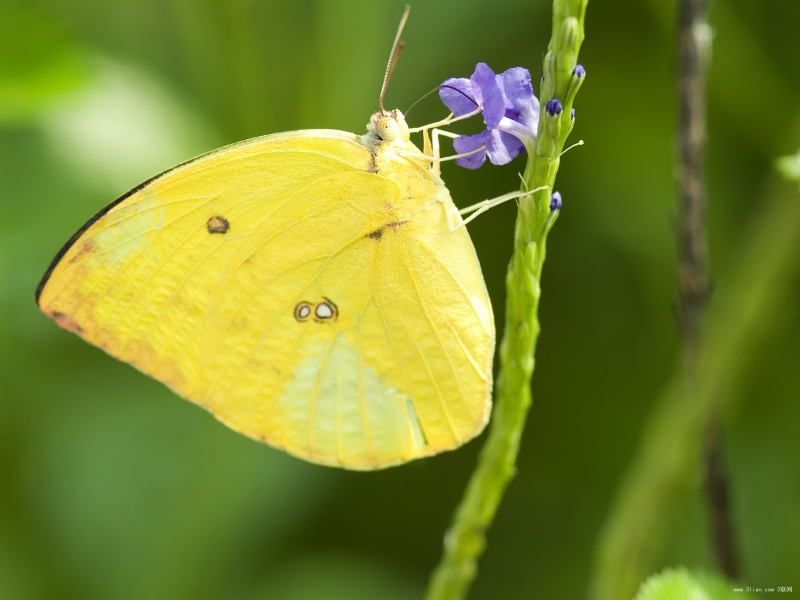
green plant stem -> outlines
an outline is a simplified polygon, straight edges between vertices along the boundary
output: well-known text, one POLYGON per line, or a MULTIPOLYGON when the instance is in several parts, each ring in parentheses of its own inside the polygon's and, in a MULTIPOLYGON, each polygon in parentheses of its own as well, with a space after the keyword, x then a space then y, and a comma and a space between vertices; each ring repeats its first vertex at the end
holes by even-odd
POLYGON ((553 4, 553 32, 544 65, 545 81, 540 99, 543 106, 551 98, 558 98, 564 107, 561 115, 549 116, 543 109, 535 146, 528 147, 528 161, 523 178, 523 190, 544 189, 520 200, 514 234, 514 252, 506 275, 507 298, 506 323, 500 350, 500 373, 497 384, 497 398, 488 438, 445 540, 443 557, 433 574, 427 594, 427 600, 456 600, 464 598, 477 572, 477 562, 486 545, 486 532, 493 520, 505 490, 514 475, 520 440, 531 403, 530 383, 534 367, 534 351, 539 332, 538 311, 541 275, 546 253, 546 237, 558 214, 550 212, 550 200, 562 149, 573 124, 570 115, 572 101, 582 81, 572 76, 583 37, 583 22, 587 0, 555 0, 553 4))

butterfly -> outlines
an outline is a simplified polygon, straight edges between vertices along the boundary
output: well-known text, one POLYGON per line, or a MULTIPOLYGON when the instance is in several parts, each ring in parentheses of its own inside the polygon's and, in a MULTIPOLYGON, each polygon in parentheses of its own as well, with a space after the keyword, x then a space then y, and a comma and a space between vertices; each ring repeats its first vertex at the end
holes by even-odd
POLYGON ((410 141, 410 131, 402 112, 383 110, 383 93, 393 63, 391 59, 379 106, 364 136, 333 130, 304 130, 257 137, 207 153, 155 176, 102 209, 71 237, 49 266, 36 292, 36 304, 56 323, 167 385, 178 395, 203 407, 232 429, 312 462, 358 470, 378 469, 456 448, 481 432, 490 414, 495 330, 491 306, 474 247, 442 179, 425 130, 424 152, 410 141))

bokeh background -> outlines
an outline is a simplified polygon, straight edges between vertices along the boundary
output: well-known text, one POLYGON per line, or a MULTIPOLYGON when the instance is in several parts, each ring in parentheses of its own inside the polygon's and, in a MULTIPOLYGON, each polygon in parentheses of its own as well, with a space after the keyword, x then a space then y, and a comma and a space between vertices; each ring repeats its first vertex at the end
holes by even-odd
MULTIPOLYGON (((455 452, 377 473, 352 473, 310 465, 244 438, 158 384, 57 327, 36 310, 32 292, 56 250, 87 218, 132 186, 175 163, 227 143, 277 131, 320 127, 362 132, 376 102, 387 55, 403 1, 239 0, 0 0, 0 597, 84 599, 418 599, 440 554, 442 537, 486 435, 455 452)), ((676 321, 674 20, 674 0, 591 0, 581 58, 589 76, 577 99, 576 140, 587 143, 564 157, 557 181, 565 206, 550 241, 541 308, 542 331, 533 383, 534 402, 519 459, 519 473, 502 504, 471 597, 476 599, 581 598, 590 575, 596 541, 625 467, 632 459, 649 409, 680 358, 676 321)), ((793 192, 775 181, 773 159, 800 147, 799 3, 794 0, 716 0, 710 17, 716 32, 709 92, 709 225, 712 281, 722 284, 741 260, 748 234, 772 194, 793 192)), ((736 381, 736 409, 725 416, 725 436, 734 515, 747 582, 755 586, 800 585, 800 281, 795 277, 736 381)), ((408 43, 388 92, 387 104, 404 109, 447 77, 469 75, 479 60, 499 71, 522 64, 538 79, 551 25, 549 0, 445 0, 414 4, 404 38, 408 43)), ((699 477, 666 518, 670 537, 661 564, 713 568, 699 477)), ((469 226, 500 323, 503 319, 505 267, 511 253, 514 204, 493 209, 469 226)), ((447 164, 443 174, 457 204, 463 206, 516 189, 523 158, 506 167, 469 172, 447 164)), ((443 117, 446 112, 433 94, 408 116, 412 126, 443 117)))

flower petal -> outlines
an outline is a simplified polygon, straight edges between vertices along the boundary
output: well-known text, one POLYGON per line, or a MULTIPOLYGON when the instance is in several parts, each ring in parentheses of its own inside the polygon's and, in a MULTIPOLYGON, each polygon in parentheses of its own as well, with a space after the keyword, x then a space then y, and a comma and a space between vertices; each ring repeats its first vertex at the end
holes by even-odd
POLYGON ((506 71, 499 75, 502 82, 503 90, 512 107, 517 111, 522 106, 528 103, 533 96, 533 91, 530 74, 527 69, 520 67, 514 67, 506 71))
POLYGON ((532 150, 536 140, 536 132, 529 129, 518 121, 505 116, 500 122, 497 129, 502 132, 510 134, 521 141, 528 149, 532 150))
MULTIPOLYGON (((467 136, 461 136, 453 140, 453 145, 457 154, 462 154, 471 152, 485 145, 490 135, 490 131, 486 130, 478 134, 467 136)), ((476 169, 483 165, 486 159, 486 149, 482 149, 481 151, 456 159, 456 165, 470 169, 476 169)))
POLYGON ((486 142, 486 152, 490 161, 496 165, 503 165, 508 163, 521 153, 524 148, 523 143, 517 138, 510 134, 496 130, 492 130, 486 142))
POLYGON ((486 63, 478 63, 474 72, 470 79, 475 98, 483 106, 483 111, 484 121, 489 129, 494 129, 505 114, 506 102, 502 90, 498 84, 497 79, 494 73, 486 63))
POLYGON ((445 81, 439 88, 439 96, 443 103, 453 112, 455 116, 461 116, 469 113, 475 110, 478 106, 478 102, 475 98, 470 80, 466 78, 452 78, 445 81))
POLYGON ((534 95, 529 71, 524 68, 516 67, 507 70, 497 77, 501 80, 502 88, 507 101, 507 116, 523 124, 534 133, 538 130, 539 106, 539 101, 534 95), (513 114, 508 114, 509 110, 513 114))

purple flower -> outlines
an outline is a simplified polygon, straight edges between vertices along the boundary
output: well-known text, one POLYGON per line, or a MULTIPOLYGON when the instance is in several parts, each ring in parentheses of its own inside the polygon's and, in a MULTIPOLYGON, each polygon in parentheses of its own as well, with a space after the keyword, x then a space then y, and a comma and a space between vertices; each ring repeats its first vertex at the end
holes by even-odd
POLYGON ((485 146, 482 150, 456 160, 457 165, 471 169, 479 168, 487 158, 495 165, 506 164, 522 152, 526 143, 534 143, 539 117, 539 103, 533 92, 530 74, 525 68, 514 67, 497 76, 485 63, 478 63, 471 78, 450 78, 440 86, 439 96, 457 118, 481 109, 487 129, 475 135, 461 136, 454 140, 455 151, 459 154, 471 152, 485 146))

